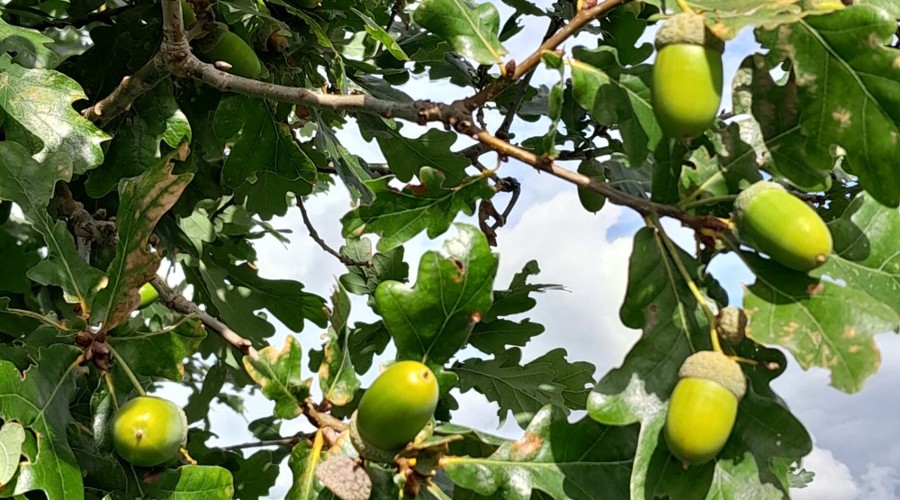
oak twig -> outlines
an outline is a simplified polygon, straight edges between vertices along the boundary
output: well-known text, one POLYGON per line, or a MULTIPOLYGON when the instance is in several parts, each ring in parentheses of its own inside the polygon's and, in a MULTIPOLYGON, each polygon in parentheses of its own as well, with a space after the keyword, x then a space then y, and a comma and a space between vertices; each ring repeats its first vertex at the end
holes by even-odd
POLYGON ((333 249, 320 236, 310 220, 302 198, 298 196, 297 201, 297 205, 300 209, 303 221, 311 237, 324 251, 338 259, 339 261, 348 266, 372 267, 372 261, 358 261, 350 258, 333 249))
POLYGON ((171 288, 164 280, 157 276, 149 282, 159 293, 161 301, 172 310, 188 315, 197 315, 203 324, 222 338, 238 351, 254 360, 259 360, 259 355, 251 341, 242 337, 231 329, 225 324, 200 308, 177 291, 171 288))

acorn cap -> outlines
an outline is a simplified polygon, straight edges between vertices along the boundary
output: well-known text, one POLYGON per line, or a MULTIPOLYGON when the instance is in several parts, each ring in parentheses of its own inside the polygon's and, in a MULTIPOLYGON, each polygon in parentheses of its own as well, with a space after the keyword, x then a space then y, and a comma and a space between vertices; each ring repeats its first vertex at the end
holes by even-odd
POLYGON ((192 42, 193 48, 200 53, 206 53, 213 49, 219 43, 229 30, 226 24, 220 23, 215 23, 213 29, 205 36, 192 42))
POLYGON ((735 200, 733 207, 733 218, 737 221, 743 218, 750 203, 755 196, 765 191, 776 190, 787 191, 784 187, 778 183, 767 181, 758 181, 741 192, 735 200))
POLYGON ((362 457, 369 460, 382 463, 392 463, 397 453, 379 448, 366 441, 359 433, 357 423, 357 413, 355 410, 351 417, 350 424, 350 433, 351 441, 353 445, 362 457))
POLYGON ((679 371, 679 378, 697 378, 709 380, 722 386, 731 392, 740 401, 746 393, 746 381, 743 373, 739 365, 720 352, 712 351, 700 351, 686 358, 679 371))
POLYGON ((719 311, 716 317, 715 325, 719 335, 733 345, 739 344, 746 337, 746 329, 748 322, 748 318, 743 309, 736 307, 725 307, 719 311))
POLYGON ((724 42, 710 31, 705 24, 705 17, 701 15, 692 13, 681 13, 673 16, 664 22, 657 33, 655 41, 656 50, 660 50, 669 45, 678 44, 687 44, 703 46, 719 53, 724 53, 724 42))

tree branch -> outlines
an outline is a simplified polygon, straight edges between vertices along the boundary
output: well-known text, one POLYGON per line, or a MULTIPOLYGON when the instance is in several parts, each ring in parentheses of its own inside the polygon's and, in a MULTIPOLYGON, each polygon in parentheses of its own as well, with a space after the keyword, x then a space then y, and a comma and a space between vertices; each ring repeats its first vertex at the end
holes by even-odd
POLYGON ((654 214, 673 218, 698 231, 709 230, 720 232, 728 229, 728 225, 719 218, 712 216, 695 216, 684 211, 675 206, 657 203, 630 195, 613 187, 607 183, 599 182, 588 177, 557 165, 554 159, 546 156, 538 156, 531 152, 513 145, 481 130, 474 129, 466 131, 477 140, 495 150, 501 155, 517 159, 531 166, 540 171, 545 172, 579 187, 604 196, 611 202, 620 205, 627 206, 646 216, 654 214))
POLYGON ((251 341, 242 337, 222 322, 208 313, 202 310, 194 303, 189 300, 180 293, 171 288, 164 280, 157 276, 149 282, 158 292, 163 303, 169 308, 177 312, 187 315, 197 315, 205 326, 221 337, 238 351, 254 360, 259 360, 259 355, 251 341))
POLYGON ((517 64, 515 70, 511 75, 507 75, 496 80, 465 101, 474 109, 480 107, 492 100, 510 85, 530 72, 540 64, 543 53, 547 51, 554 51, 567 40, 573 36, 585 26, 597 18, 607 13, 614 8, 627 2, 630 0, 607 0, 592 7, 579 11, 566 26, 544 41, 537 50, 530 55, 523 61, 517 64))
POLYGON ((310 236, 324 251, 335 257, 341 262, 347 266, 372 267, 372 261, 358 261, 350 258, 331 248, 319 235, 308 216, 305 206, 301 197, 297 197, 297 205, 300 209, 303 221, 306 226, 310 236))
POLYGON ((128 110, 136 99, 152 89, 169 75, 158 53, 132 76, 126 76, 110 95, 81 112, 84 117, 102 127, 110 123, 112 119, 128 110))
POLYGON ((232 451, 249 448, 265 447, 270 446, 284 446, 293 447, 302 440, 311 439, 310 435, 301 433, 293 437, 269 440, 263 440, 227 446, 221 449, 232 451))

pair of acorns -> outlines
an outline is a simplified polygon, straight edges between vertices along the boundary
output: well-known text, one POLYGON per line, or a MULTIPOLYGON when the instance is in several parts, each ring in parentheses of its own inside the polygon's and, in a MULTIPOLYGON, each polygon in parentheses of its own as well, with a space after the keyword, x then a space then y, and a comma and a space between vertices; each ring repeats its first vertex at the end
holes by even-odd
MULTIPOLYGON (((435 375, 426 365, 415 361, 402 361, 392 365, 381 374, 364 394, 351 422, 351 438, 361 455, 375 461, 388 462, 424 429, 432 419, 439 398, 439 387, 435 375)), ((176 459, 187 438, 187 420, 182 409, 168 400, 151 396, 139 396, 125 403, 118 411, 112 422, 111 433, 113 447, 120 456, 132 464, 143 467, 155 467, 169 463, 176 459)))

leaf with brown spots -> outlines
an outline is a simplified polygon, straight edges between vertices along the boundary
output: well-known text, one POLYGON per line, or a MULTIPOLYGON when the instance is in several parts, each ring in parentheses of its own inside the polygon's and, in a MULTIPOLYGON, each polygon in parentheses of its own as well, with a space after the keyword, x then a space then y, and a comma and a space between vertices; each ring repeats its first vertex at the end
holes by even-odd
POLYGON ((866 195, 859 195, 847 208, 841 218, 832 222, 829 227, 833 237, 835 253, 817 274, 826 275, 837 280, 843 280, 847 286, 863 291, 875 299, 888 305, 900 315, 900 254, 897 249, 900 238, 900 212, 896 209, 885 207, 866 195))
MULTIPOLYGON (((100 144, 109 139, 108 135, 82 116, 73 108, 72 103, 86 98, 78 82, 59 72, 46 69, 27 69, 14 63, 4 51, 0 61, 0 110, 6 113, 5 139, 28 145, 31 153, 37 161, 44 162, 53 155, 64 155, 68 157, 76 174, 83 173, 103 163, 104 154, 100 144)), ((16 49, 20 58, 25 55, 20 49, 16 49)), ((4 46, 13 40, 3 39, 4 46)), ((8 30, 0 30, 6 36, 8 30)))
POLYGON ((485 312, 491 307, 493 283, 499 261, 491 250, 484 235, 474 226, 458 224, 459 236, 445 244, 447 259, 437 251, 425 252, 420 261, 417 281, 414 287, 395 281, 382 281, 375 293, 377 308, 398 349, 398 359, 415 359, 440 364, 449 360, 466 342, 474 326, 475 313, 485 312))
POLYGON ((747 255, 746 260, 756 275, 756 282, 745 290, 744 307, 750 319, 749 337, 759 342, 781 346, 791 352, 804 370, 814 365, 831 370, 831 384, 844 392, 855 392, 861 389, 865 380, 878 370, 881 355, 873 339, 874 334, 896 331, 900 319, 893 309, 860 289, 810 277, 802 273, 790 271, 777 264, 753 255, 747 255))
POLYGON ((274 346, 269 346, 259 351, 259 358, 255 360, 248 356, 244 356, 243 363, 246 372, 261 389, 264 396, 275 402, 275 416, 286 419, 291 419, 301 414, 301 408, 303 403, 309 395, 312 379, 301 379, 302 359, 302 350, 299 344, 293 336, 288 335, 283 348, 279 352, 274 346))
POLYGON ((117 220, 119 239, 116 254, 107 270, 108 284, 93 301, 92 320, 94 324, 102 323, 102 331, 109 331, 119 324, 137 307, 140 301, 138 289, 154 277, 161 257, 148 249, 148 240, 160 219, 177 202, 185 188, 193 178, 192 174, 173 175, 172 157, 181 152, 177 151, 162 160, 139 176, 123 180, 119 187, 120 202, 117 220))
MULTIPOLYGON (((807 151, 828 151, 838 145, 847 153, 841 168, 858 177, 862 187, 881 203, 895 208, 900 202, 900 146, 900 102, 897 98, 900 93, 900 51, 887 46, 897 29, 896 17, 879 8, 867 5, 858 5, 823 16, 812 16, 790 25, 783 25, 772 31, 759 33, 758 38, 764 47, 790 60, 798 89, 800 116, 799 124, 807 151)), ((820 165, 816 168, 830 169, 832 165, 820 165)))
POLYGON ((443 457, 442 464, 447 475, 457 485, 485 496, 501 493, 491 497, 512 500, 528 500, 540 491, 555 499, 592 500, 629 498, 629 484, 639 429, 639 425, 619 426, 605 426, 586 417, 575 423, 568 423, 564 411, 548 405, 536 415, 521 439, 504 443, 489 458, 443 457))
POLYGON ((350 300, 345 289, 339 283, 332 295, 332 311, 330 317, 330 326, 325 334, 326 342, 323 348, 323 357, 318 369, 319 383, 325 399, 337 406, 345 406, 352 401, 361 384, 355 372, 350 351, 350 329, 348 323, 351 307, 350 300))

